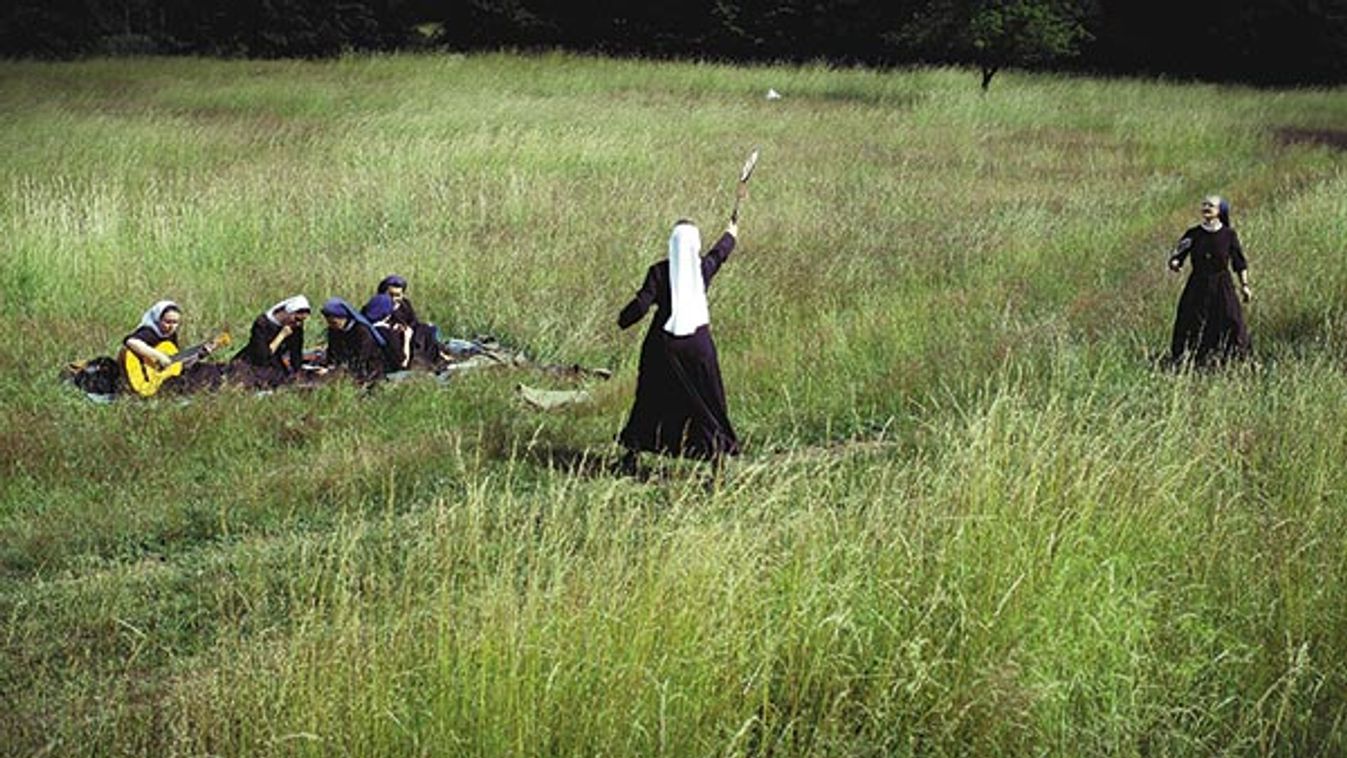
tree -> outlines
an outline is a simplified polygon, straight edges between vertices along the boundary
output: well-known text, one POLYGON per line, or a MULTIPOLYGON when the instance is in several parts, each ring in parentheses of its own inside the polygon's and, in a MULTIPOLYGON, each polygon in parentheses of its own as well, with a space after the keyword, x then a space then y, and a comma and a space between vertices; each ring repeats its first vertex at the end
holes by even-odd
POLYGON ((981 69, 983 90, 987 91, 994 75, 1005 67, 1041 64, 1078 55, 1083 44, 1092 39, 1088 24, 1096 15, 1095 0, 930 0, 921 6, 916 15, 892 37, 895 42, 939 59, 973 63, 981 69))
POLYGON ((1232 0, 1214 5, 1177 3, 1167 0, 1100 0, 1102 11, 1096 37, 1082 60, 1090 70, 1135 74, 1160 74, 1224 81, 1238 81, 1279 85, 1315 83, 1336 86, 1347 80, 1347 0, 1232 0))

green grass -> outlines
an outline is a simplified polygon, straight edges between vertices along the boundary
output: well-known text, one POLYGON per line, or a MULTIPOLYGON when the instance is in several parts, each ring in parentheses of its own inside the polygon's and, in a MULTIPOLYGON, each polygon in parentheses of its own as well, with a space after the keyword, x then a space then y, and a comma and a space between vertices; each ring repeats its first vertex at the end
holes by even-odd
POLYGON ((1347 751, 1347 472, 1342 242, 1347 236, 1343 155, 1327 145, 1282 144, 1279 129, 1333 129, 1347 120, 1342 90, 1268 90, 1004 73, 985 97, 970 70, 871 71, 485 55, 364 57, 319 63, 155 59, 0 65, 0 312, 8 325, 0 354, 0 739, 7 754, 560 755, 1336 755, 1347 751), (548 381, 523 369, 386 386, 369 395, 342 385, 256 397, 243 391, 97 407, 55 380, 64 362, 109 353, 155 299, 183 302, 189 339, 226 324, 239 334, 260 309, 294 292, 359 301, 389 272, 408 275, 418 308, 451 335, 489 332, 545 361, 613 367, 588 406, 540 416, 512 398, 513 383, 548 381), (613 324, 677 217, 693 216, 710 238, 729 210, 737 165, 752 145, 763 150, 736 251, 710 292, 730 411, 747 449, 718 479, 693 464, 663 463, 639 480, 605 474, 633 391, 640 333, 613 324), (1181 281, 1164 271, 1165 256, 1207 192, 1227 193, 1253 269, 1256 365, 1194 375, 1158 371, 1181 281))

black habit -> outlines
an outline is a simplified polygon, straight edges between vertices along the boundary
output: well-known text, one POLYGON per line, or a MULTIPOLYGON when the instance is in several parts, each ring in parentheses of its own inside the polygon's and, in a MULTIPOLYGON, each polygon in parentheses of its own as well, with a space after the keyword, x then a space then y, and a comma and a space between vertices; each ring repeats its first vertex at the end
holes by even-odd
POLYGON ((410 300, 404 297, 396 301, 396 306, 389 319, 390 324, 400 325, 411 331, 410 355, 406 355, 400 335, 393 334, 389 342, 393 349, 391 359, 399 365, 409 366, 416 364, 434 368, 441 363, 438 331, 434 324, 420 322, 410 300))
POLYGON ((1176 364, 1189 355, 1197 365, 1248 355, 1251 348, 1251 339, 1245 323, 1240 303, 1229 271, 1241 272, 1248 268, 1236 231, 1227 224, 1214 233, 1196 225, 1185 232, 1171 261, 1181 266, 1186 258, 1191 261, 1192 269, 1179 301, 1171 342, 1171 358, 1176 364))
POLYGON ((277 386, 290 380, 301 369, 304 337, 302 324, 295 325, 290 333, 280 344, 273 354, 269 348, 270 342, 281 332, 282 326, 269 319, 266 314, 261 314, 252 324, 249 342, 231 359, 245 383, 257 386, 277 386))
MULTIPOLYGON (((658 308, 643 341, 634 403, 628 420, 618 439, 627 449, 703 458, 738 454, 740 445, 729 420, 716 349, 708 325, 702 325, 691 335, 678 337, 663 329, 671 311, 670 265, 666 259, 649 267, 642 287, 620 313, 618 323, 623 330, 639 321, 653 304, 658 308)), ((701 259, 702 278, 707 288, 735 245, 735 238, 726 232, 701 259)))
POLYGON ((368 327, 350 318, 351 323, 349 328, 342 330, 327 329, 327 345, 324 354, 323 365, 334 368, 345 367, 358 382, 370 382, 383 377, 385 368, 385 356, 384 349, 376 340, 368 327))
POLYGON ((151 347, 157 349, 158 345, 164 342, 171 342, 175 348, 180 348, 179 338, 177 332, 167 337, 162 337, 151 326, 141 326, 133 332, 125 337, 122 342, 124 347, 131 339, 137 339, 151 347))

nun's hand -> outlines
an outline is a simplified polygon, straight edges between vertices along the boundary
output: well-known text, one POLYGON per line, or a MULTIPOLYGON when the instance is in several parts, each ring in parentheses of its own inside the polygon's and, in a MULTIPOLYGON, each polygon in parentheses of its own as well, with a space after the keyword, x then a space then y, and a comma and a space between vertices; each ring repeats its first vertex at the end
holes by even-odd
POLYGON ((730 234, 733 237, 738 238, 738 226, 736 221, 730 221, 727 225, 726 229, 726 233, 730 234))
POLYGON ((1243 301, 1246 303, 1250 302, 1252 295, 1251 287, 1247 284, 1241 284, 1241 290, 1243 301))
POLYGON ((1182 262, 1177 258, 1171 258, 1168 262, 1168 266, 1171 271, 1176 272, 1180 271, 1182 267, 1182 262))

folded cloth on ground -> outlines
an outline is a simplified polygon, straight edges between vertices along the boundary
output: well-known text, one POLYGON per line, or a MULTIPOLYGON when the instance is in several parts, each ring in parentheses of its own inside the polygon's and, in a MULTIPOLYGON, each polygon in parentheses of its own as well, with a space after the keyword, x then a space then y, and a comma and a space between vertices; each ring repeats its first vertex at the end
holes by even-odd
POLYGON ((516 386, 516 391, 525 402, 535 408, 542 410, 552 410, 590 401, 591 395, 585 390, 549 390, 531 387, 521 383, 516 386))

